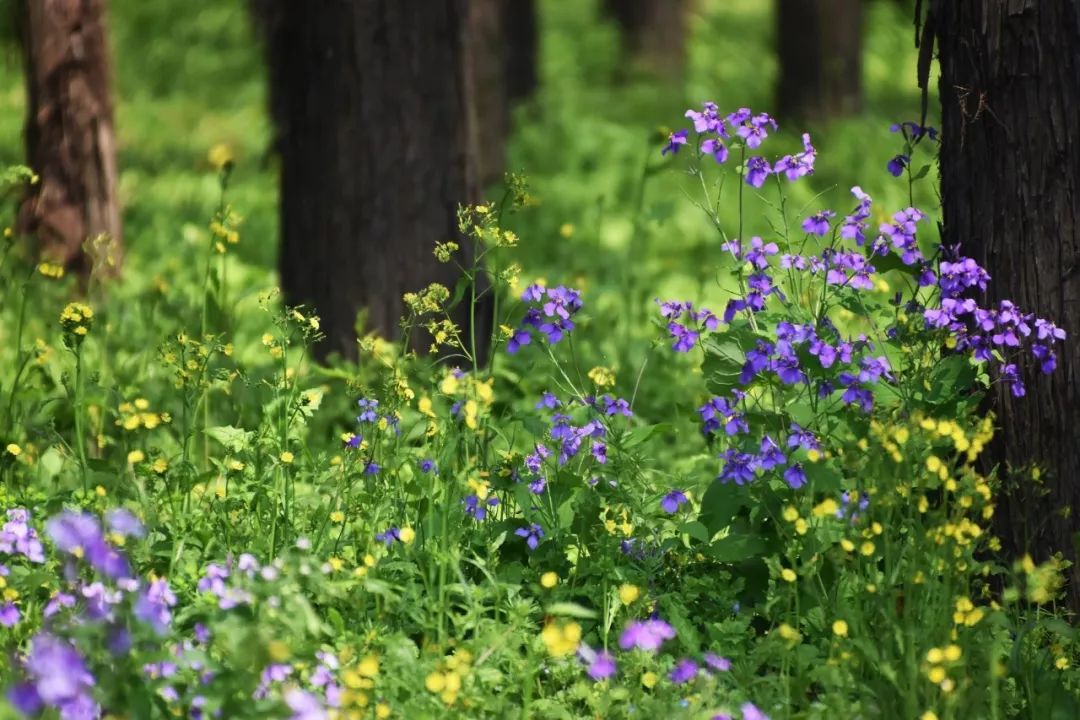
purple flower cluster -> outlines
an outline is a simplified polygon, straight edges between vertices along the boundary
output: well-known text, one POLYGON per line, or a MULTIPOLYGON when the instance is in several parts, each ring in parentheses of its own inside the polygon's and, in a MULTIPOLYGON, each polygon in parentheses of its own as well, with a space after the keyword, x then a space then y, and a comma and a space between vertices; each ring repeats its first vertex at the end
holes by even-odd
POLYGON ((715 331, 719 326, 719 320, 715 314, 706 308, 695 311, 691 302, 667 301, 661 301, 657 299, 662 317, 668 320, 667 328, 674 342, 671 348, 677 352, 688 352, 696 345, 701 334, 704 330, 715 331))
MULTIPOLYGON (((761 439, 755 452, 746 452, 734 447, 726 449, 720 456, 723 463, 718 479, 722 483, 733 482, 738 485, 744 485, 753 481, 758 472, 767 472, 784 468, 783 478, 792 489, 798 489, 806 483, 807 479, 802 462, 793 462, 780 446, 769 434, 765 434, 761 439)), ((809 450, 820 451, 820 444, 814 434, 793 422, 790 426, 786 444, 788 451, 809 450)))
POLYGON ((575 326, 573 317, 583 305, 579 291, 562 286, 549 289, 536 283, 527 287, 520 298, 529 305, 521 325, 514 331, 508 342, 507 351, 513 355, 523 346, 532 343, 532 331, 537 331, 546 338, 549 344, 558 344, 575 326))
POLYGON ((22 556, 33 563, 41 563, 45 561, 44 549, 37 531, 29 525, 30 513, 21 507, 7 510, 7 520, 0 530, 0 553, 22 556))
MULTIPOLYGON (((719 164, 726 163, 730 155, 729 144, 740 143, 747 149, 755 150, 761 146, 768 136, 770 129, 775 132, 778 128, 776 121, 766 113, 754 113, 750 108, 741 108, 725 116, 721 116, 718 106, 712 102, 704 102, 701 111, 687 110, 685 116, 693 122, 695 132, 699 135, 700 143, 699 149, 702 155, 710 156, 719 164)), ((747 159, 744 171, 744 181, 752 187, 760 188, 771 174, 783 175, 791 182, 812 173, 816 159, 816 151, 811 142, 808 134, 802 134, 803 151, 792 155, 785 155, 772 165, 761 155, 752 155, 747 159)), ((661 150, 662 155, 677 153, 681 147, 688 144, 688 130, 683 129, 670 134, 667 143, 661 150)))
POLYGON ((658 618, 651 618, 644 621, 634 621, 628 624, 621 634, 619 640, 620 649, 627 650, 635 648, 650 652, 656 652, 666 640, 673 639, 676 635, 675 629, 668 623, 658 618))
POLYGON ((941 297, 939 307, 928 307, 922 310, 926 328, 943 329, 949 333, 957 351, 968 352, 976 362, 994 361, 996 355, 1005 359, 998 366, 999 375, 1015 397, 1025 396, 1026 391, 1019 368, 1012 358, 1026 347, 1043 374, 1052 374, 1058 363, 1054 345, 1066 338, 1066 332, 1049 321, 1021 311, 1012 301, 1002 300, 993 308, 982 308, 975 299, 962 295, 977 290, 985 290, 990 276, 971 258, 959 257, 952 261, 941 261, 937 281, 941 297))
POLYGON ((27 715, 35 715, 47 708, 55 708, 62 720, 96 720, 102 712, 92 696, 96 681, 77 649, 68 641, 42 631, 31 640, 29 650, 22 665, 24 679, 9 690, 8 699, 17 710, 27 715))

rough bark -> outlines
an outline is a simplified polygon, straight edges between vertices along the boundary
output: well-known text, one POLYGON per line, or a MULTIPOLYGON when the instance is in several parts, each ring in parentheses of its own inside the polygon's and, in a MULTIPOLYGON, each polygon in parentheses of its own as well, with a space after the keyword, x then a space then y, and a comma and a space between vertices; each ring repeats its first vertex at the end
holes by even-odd
POLYGON ((684 69, 688 0, 604 0, 604 10, 620 26, 623 55, 631 62, 661 77, 670 78, 680 78, 684 69))
POLYGON ((38 238, 42 256, 84 273, 90 271, 90 262, 82 250, 85 241, 104 235, 111 239, 110 254, 115 269, 122 237, 117 185, 117 171, 104 0, 23 0, 19 17, 26 71, 27 107, 25 130, 28 163, 41 178, 20 208, 19 229, 38 238))
POLYGON ((1001 428, 994 451, 1002 466, 1020 469, 1037 462, 1047 469, 1037 483, 1026 472, 999 503, 995 528, 1015 552, 1028 550, 1041 559, 1058 550, 1072 560, 1071 597, 1073 608, 1080 611, 1080 565, 1076 561, 1076 537, 1080 524, 1080 226, 1080 0, 953 0, 933 4, 941 70, 942 131, 941 168, 945 243, 961 245, 964 253, 980 261, 992 276, 991 300, 1010 299, 1026 310, 1059 323, 1068 333, 1055 375, 1035 377, 1031 366, 1027 367, 1028 395, 1015 400, 1004 387, 997 390, 994 404, 1001 428))
POLYGON ((862 102, 861 60, 862 0, 776 0, 777 46, 780 69, 777 89, 776 110, 779 117, 810 121, 821 121, 856 113, 860 110, 862 102))
MULTIPOLYGON (((319 351, 355 356, 357 332, 354 327, 358 311, 366 310, 366 327, 389 337, 398 336, 403 294, 439 282, 453 289, 460 275, 453 264, 439 264, 431 254, 436 243, 456 238, 456 207, 475 198, 475 176, 469 146, 466 64, 467 3, 463 0, 436 0, 425 4, 392 0, 323 0, 317 9, 291 0, 271 0, 262 4, 269 53, 271 105, 278 127, 277 147, 281 158, 281 282, 287 301, 315 306, 327 339, 319 351)), ((472 263, 464 246, 461 262, 472 263)))

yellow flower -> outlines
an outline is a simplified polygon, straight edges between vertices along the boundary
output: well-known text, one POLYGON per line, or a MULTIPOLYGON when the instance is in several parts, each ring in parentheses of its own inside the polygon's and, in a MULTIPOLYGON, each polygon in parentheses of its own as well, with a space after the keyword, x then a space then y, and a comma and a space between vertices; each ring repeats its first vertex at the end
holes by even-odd
POLYGON ((846 538, 842 538, 840 542, 841 547, 847 552, 853 552, 855 548, 854 542, 846 538))
POLYGON ((1059 656, 1055 661, 1055 667, 1060 670, 1064 670, 1068 668, 1069 664, 1069 659, 1063 656, 1059 656))
POLYGON ((926 655, 926 662, 933 664, 940 664, 944 659, 944 655, 941 649, 935 647, 929 650, 926 655))
POLYGON ((640 590, 636 585, 630 584, 624 584, 619 587, 618 592, 620 600, 624 605, 630 605, 640 597, 640 590))
POLYGON ((343 523, 345 519, 345 515, 342 511, 338 510, 331 513, 329 517, 331 521, 336 524, 343 523))
POLYGON ((7 453, 15 457, 17 457, 23 453, 22 449, 19 445, 14 443, 11 443, 6 446, 7 453))
POLYGON ((802 518, 798 518, 795 523, 795 530, 798 535, 805 535, 808 530, 808 524, 806 520, 802 518))
POLYGON ((944 668, 940 666, 933 666, 928 670, 927 675, 929 681, 935 684, 941 683, 946 677, 946 672, 944 668))
POLYGON ((926 461, 926 468, 932 473, 938 473, 943 466, 941 459, 934 455, 930 455, 926 461))
POLYGON ((790 583, 794 583, 797 579, 797 575, 792 569, 788 568, 783 568, 780 573, 783 580, 790 583))
POLYGON ((543 574, 540 579, 540 584, 545 588, 553 588, 558 584, 559 580, 558 574, 552 571, 550 571, 543 574))
POLYGON ((834 516, 839 509, 838 503, 833 498, 827 498, 813 508, 812 513, 815 517, 819 517, 834 516))
POLYGON ((210 148, 207 154, 207 159, 210 164, 217 169, 221 169, 228 163, 233 162, 233 153, 229 145, 225 143, 217 143, 210 148))
POLYGON ((129 465, 132 465, 143 462, 145 459, 145 454, 140 450, 136 449, 131 451, 127 455, 127 461, 129 465))
POLYGON ((163 474, 167 471, 168 467, 168 462, 163 458, 158 457, 152 465, 152 469, 155 473, 159 474, 163 474))
POLYGON ((950 644, 945 648, 943 653, 946 661, 955 662, 959 660, 962 656, 962 650, 958 645, 950 644))
POLYGON ((368 678, 373 678, 378 675, 379 669, 379 660, 377 655, 369 654, 362 659, 357 666, 356 671, 362 676, 368 678))
POLYGON ((860 553, 865 556, 869 556, 874 554, 876 548, 874 543, 869 541, 861 543, 860 549, 860 553))
POLYGON ((426 689, 433 693, 441 693, 444 689, 446 685, 446 678, 441 672, 431 672, 425 679, 425 685, 426 689))
POLYGON ((843 620, 835 620, 832 625, 832 632, 838 637, 848 637, 848 624, 843 620))
POLYGON ((794 522, 799 519, 799 514, 797 509, 793 506, 788 505, 783 511, 783 519, 789 522, 794 522))
POLYGON ((777 629, 778 634, 791 645, 794 645, 800 642, 802 637, 798 631, 787 623, 782 623, 777 629))
POLYGON ((431 398, 427 396, 423 396, 418 401, 417 408, 420 413, 430 417, 435 417, 435 414, 433 410, 433 404, 431 398))
POLYGON ((588 373, 588 377, 595 383, 597 387, 604 387, 613 386, 615 382, 615 377, 613 371, 606 367, 598 366, 591 369, 588 373))
POLYGON ((390 717, 391 713, 391 708, 386 703, 380 703, 376 705, 375 711, 376 717, 380 720, 384 720, 390 717))
POLYGON ((573 224, 569 223, 565 223, 560 226, 559 233, 563 238, 568 238, 572 237, 575 228, 573 224))
POLYGON ((294 455, 289 451, 283 451, 279 457, 282 463, 287 464, 291 464, 294 460, 294 455))
POLYGON ((938 716, 933 710, 928 710, 920 716, 919 720, 939 720, 938 716))
POLYGON ((580 643, 582 631, 580 625, 575 622, 560 624, 552 622, 545 626, 541 633, 542 638, 550 655, 557 657, 569 655, 576 651, 580 643))
POLYGON ((653 688, 658 683, 658 676, 653 672, 649 671, 644 673, 641 678, 641 682, 643 686, 649 689, 653 688))
POLYGON ((412 543, 415 538, 415 531, 410 527, 406 526, 401 528, 399 532, 399 537, 402 542, 406 544, 412 543))

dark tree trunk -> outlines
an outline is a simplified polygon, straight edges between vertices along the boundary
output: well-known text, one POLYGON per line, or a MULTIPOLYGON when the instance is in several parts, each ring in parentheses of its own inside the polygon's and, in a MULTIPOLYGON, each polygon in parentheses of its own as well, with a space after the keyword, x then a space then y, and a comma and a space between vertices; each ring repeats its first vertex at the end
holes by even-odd
POLYGON ((779 79, 777 88, 776 111, 781 118, 811 121, 821 121, 857 113, 862 105, 861 54, 862 0, 777 0, 776 8, 779 79))
POLYGON ((503 27, 506 40, 506 55, 505 64, 507 96, 511 104, 525 100, 533 94, 538 85, 538 71, 537 66, 539 47, 537 11, 535 0, 502 0, 504 7, 503 27))
POLYGON ((112 242, 109 252, 113 269, 119 261, 121 223, 117 189, 117 171, 104 0, 22 0, 20 26, 25 62, 27 94, 27 114, 25 128, 28 163, 40 178, 20 209, 19 229, 38 238, 42 256, 85 274, 92 268, 83 251, 84 241, 105 234, 112 242))
POLYGON ((681 79, 685 63, 685 55, 687 0, 604 0, 604 11, 616 21, 620 29, 623 52, 627 59, 660 77, 681 79))
POLYGON ((1076 555, 1076 534, 1080 527, 1080 254, 1080 0, 955 0, 934 3, 941 72, 942 129, 941 168, 945 244, 961 244, 963 253, 983 263, 992 277, 991 300, 1010 299, 1026 310, 1059 323, 1068 333, 1055 375, 1036 379, 1028 366, 1028 397, 1014 399, 1002 385, 994 402, 1000 426, 996 460, 1018 470, 1039 462, 1047 470, 1036 483, 1027 472, 999 503, 996 528, 1015 551, 1029 550, 1040 558, 1059 550, 1072 560, 1071 597, 1074 609, 1080 610, 1080 568, 1076 555))
POLYGON ((474 135, 470 140, 476 152, 475 162, 480 186, 485 187, 501 178, 505 165, 505 149, 510 127, 510 105, 506 62, 508 58, 509 47, 504 24, 505 0, 469 0, 469 41, 467 47, 468 74, 470 103, 470 128, 474 135))
MULTIPOLYGON (((317 9, 294 0, 265 0, 261 6, 269 53, 271 105, 278 127, 278 148, 281 158, 281 282, 287 301, 315 306, 327 338, 320 351, 356 356, 356 313, 365 310, 365 327, 388 337, 398 336, 403 294, 439 281, 452 290, 460 276, 453 264, 439 264, 432 255, 435 244, 457 238, 456 207, 475 198, 475 178, 469 146, 466 41, 469 5, 463 0, 438 0, 422 3, 393 0, 322 0, 317 9)), ((459 262, 472 264, 464 242, 459 262)), ((456 319, 469 329, 463 312, 456 319)))

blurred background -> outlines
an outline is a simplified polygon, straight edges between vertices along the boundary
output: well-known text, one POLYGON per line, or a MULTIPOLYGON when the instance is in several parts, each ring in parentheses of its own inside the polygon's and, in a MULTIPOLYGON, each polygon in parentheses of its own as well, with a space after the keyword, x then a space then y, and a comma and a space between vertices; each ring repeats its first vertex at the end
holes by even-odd
MULTIPOLYGON (((809 131, 820 153, 814 177, 790 188, 793 207, 811 212, 829 206, 843 213, 853 204, 848 188, 858 183, 891 211, 907 205, 909 184, 886 173, 886 165, 904 142, 888 130, 892 123, 919 117, 913 2, 890 0, 537 0, 505 0, 501 12, 517 15, 518 30, 501 20, 503 62, 532 62, 529 37, 535 40, 534 68, 507 70, 511 82, 525 78, 509 103, 504 159, 481 158, 479 176, 489 197, 500 198, 502 169, 527 176, 532 209, 505 222, 523 239, 516 255, 526 277, 587 285, 595 312, 648 313, 653 297, 678 296, 722 304, 722 289, 714 280, 719 248, 714 228, 686 198, 685 178, 677 164, 659 155, 669 130, 686 127, 685 110, 712 99, 724 113, 744 106, 776 115, 782 130, 771 150, 777 154, 801 149, 800 134, 809 131)), ((220 203, 218 168, 226 158, 234 163, 227 200, 244 220, 234 282, 273 283, 279 248, 281 157, 270 112, 269 65, 302 67, 279 47, 268 56, 263 40, 288 44, 304 30, 293 20, 273 19, 273 1, 187 0, 182 3, 139 0, 107 0, 105 26, 111 51, 118 173, 127 280, 138 285, 179 270, 185 259, 175 248, 204 242, 207 222, 220 203)), ((4 12, 3 61, 0 65, 0 164, 26 163, 24 139, 27 94, 14 7, 4 12)), ((916 204, 933 211, 936 201, 930 181, 917 187, 916 204)), ((484 125, 493 111, 480 108, 481 152, 498 142, 484 125)), ((469 91, 484 99, 486 78, 478 72, 469 91)), ((464 18, 462 35, 476 41, 475 19, 464 18)), ((769 232, 764 220, 745 234, 769 232)), ((446 108, 428 107, 430 114, 449 113, 446 108)), ((353 126, 360 135, 377 130, 353 126)))

